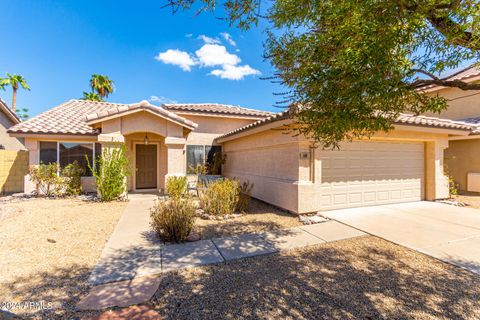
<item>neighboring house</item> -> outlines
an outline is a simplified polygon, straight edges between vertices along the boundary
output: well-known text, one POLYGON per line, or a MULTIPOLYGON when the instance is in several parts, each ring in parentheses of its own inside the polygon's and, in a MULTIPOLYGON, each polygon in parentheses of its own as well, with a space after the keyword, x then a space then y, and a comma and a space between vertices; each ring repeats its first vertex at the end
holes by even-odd
POLYGON ((22 138, 11 137, 7 132, 9 128, 21 122, 20 118, 13 112, 10 109, 4 101, 0 98, 0 194, 7 194, 19 192, 22 192, 24 187, 24 177, 28 170, 28 156, 24 146, 22 138))
POLYGON ((4 101, 0 98, 0 150, 20 150, 25 149, 22 140, 11 136, 7 133, 7 129, 21 122, 20 118, 13 112, 10 109, 4 101))
MULTIPOLYGON (((460 136, 450 137, 449 147, 445 152, 446 171, 458 185, 459 190, 463 191, 480 192, 480 132, 474 132, 468 136, 460 136)), ((435 115, 444 118, 461 121, 475 125, 480 125, 480 91, 467 91, 456 88, 449 88, 431 85, 420 89, 428 95, 438 95, 444 97, 448 100, 449 108, 435 115)), ((445 78, 449 80, 461 80, 468 83, 476 82, 480 82, 480 69, 475 67, 469 67, 460 71, 445 78)))
MULTIPOLYGON (((473 127, 464 123, 423 116, 402 115, 395 124, 395 130, 388 133, 378 133, 372 139, 343 143, 340 151, 322 150, 312 141, 289 131, 294 121, 287 112, 277 114, 244 108, 214 104, 166 104, 161 107, 154 106, 145 101, 134 104, 119 104, 78 100, 70 100, 10 129, 11 136, 25 138, 26 146, 30 152, 30 164, 55 161, 62 165, 99 154, 102 145, 125 144, 134 169, 128 180, 128 190, 164 190, 166 177, 173 175, 184 175, 191 172, 190 168, 206 161, 210 150, 222 150, 227 157, 223 170, 224 175, 254 182, 253 196, 257 198, 296 213, 340 208, 445 198, 449 196, 447 180, 443 173, 443 151, 448 145, 449 137, 469 135, 473 127)), ((93 178, 87 176, 82 180, 86 190, 93 190, 93 178)), ((26 178, 26 192, 33 188, 26 178)))

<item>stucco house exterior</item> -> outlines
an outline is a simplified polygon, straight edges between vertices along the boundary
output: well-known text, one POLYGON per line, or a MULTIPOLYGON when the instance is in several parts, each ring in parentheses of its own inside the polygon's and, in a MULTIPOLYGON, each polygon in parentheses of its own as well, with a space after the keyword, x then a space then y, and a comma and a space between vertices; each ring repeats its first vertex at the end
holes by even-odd
MULTIPOLYGON (((459 191, 480 192, 480 131, 475 130, 467 136, 451 136, 449 139, 449 146, 445 153, 445 157, 446 169, 448 173, 458 185, 459 191)), ((436 116, 449 119, 456 120, 475 125, 480 125, 480 91, 466 91, 456 88, 448 88, 434 85, 426 87, 422 87, 421 91, 428 95, 438 95, 444 97, 448 100, 449 107, 436 116)), ((460 80, 470 83, 480 82, 480 69, 474 66, 471 66, 449 76, 444 79, 451 80, 460 80)), ((425 114, 429 116, 434 114, 425 114)))
POLYGON ((0 98, 0 150, 20 150, 25 149, 21 139, 15 137, 11 137, 7 132, 9 128, 21 122, 20 118, 12 111, 10 109, 6 103, 0 98))
MULTIPOLYGON (((340 208, 444 198, 448 197, 448 183, 443 171, 443 152, 452 136, 468 136, 475 127, 466 123, 424 116, 402 115, 395 124, 395 130, 388 133, 379 133, 370 139, 344 143, 340 150, 323 150, 306 137, 292 133, 291 129, 295 122, 289 112, 275 113, 218 104, 165 104, 159 107, 144 101, 132 104, 122 104, 76 100, 70 100, 10 129, 10 136, 25 138, 30 164, 55 161, 63 165, 76 160, 85 162, 85 155, 97 156, 102 148, 125 144, 133 169, 127 185, 130 191, 154 190, 163 191, 166 179, 172 175, 186 175, 191 173, 191 168, 206 161, 213 150, 221 150, 227 156, 222 171, 223 175, 253 182, 253 196, 259 199, 295 213, 301 213, 340 208)), ((85 176, 82 181, 85 191, 94 191, 93 177, 85 176)), ((26 177, 25 182, 26 193, 32 189, 26 177)))

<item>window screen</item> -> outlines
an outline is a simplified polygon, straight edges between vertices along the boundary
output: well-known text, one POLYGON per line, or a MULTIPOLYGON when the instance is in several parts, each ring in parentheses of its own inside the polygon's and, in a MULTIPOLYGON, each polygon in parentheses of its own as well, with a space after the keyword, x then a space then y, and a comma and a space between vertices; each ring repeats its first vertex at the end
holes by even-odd
POLYGON ((59 153, 59 158, 60 167, 63 168, 67 165, 75 162, 76 161, 83 170, 85 176, 91 176, 91 172, 88 167, 87 162, 86 156, 88 156, 88 160, 92 166, 93 156, 93 143, 70 143, 62 142, 58 144, 60 148, 59 153))
POLYGON ((204 165, 205 153, 205 149, 203 145, 188 145, 187 148, 187 173, 190 174, 194 174, 195 170, 198 165, 204 165))

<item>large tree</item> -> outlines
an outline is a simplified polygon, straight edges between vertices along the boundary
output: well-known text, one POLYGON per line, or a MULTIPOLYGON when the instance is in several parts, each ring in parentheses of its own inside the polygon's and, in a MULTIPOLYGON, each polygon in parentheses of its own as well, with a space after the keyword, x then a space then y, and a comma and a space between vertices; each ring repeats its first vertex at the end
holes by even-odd
POLYGON ((441 79, 438 75, 466 63, 474 64, 480 62, 480 5, 478 0, 307 0, 277 0, 273 1, 251 0, 170 0, 168 4, 176 10, 197 6, 200 11, 219 10, 231 24, 246 30, 263 18, 269 23, 265 55, 277 70, 273 76, 288 88, 282 104, 295 106, 292 110, 300 123, 299 130, 327 146, 335 146, 338 142, 372 134, 379 130, 389 130, 400 113, 420 114, 429 111, 440 111, 447 107, 447 101, 439 97, 429 97, 418 91, 419 87, 432 84, 469 90, 480 90, 480 84, 441 79))
POLYGON ((13 74, 7 73, 7 77, 5 78, 0 78, 0 88, 4 89, 7 86, 11 86, 13 94, 12 95, 12 101, 11 110, 15 113, 16 105, 17 90, 21 87, 26 90, 30 90, 30 88, 27 83, 24 77, 22 76, 17 74, 13 74))

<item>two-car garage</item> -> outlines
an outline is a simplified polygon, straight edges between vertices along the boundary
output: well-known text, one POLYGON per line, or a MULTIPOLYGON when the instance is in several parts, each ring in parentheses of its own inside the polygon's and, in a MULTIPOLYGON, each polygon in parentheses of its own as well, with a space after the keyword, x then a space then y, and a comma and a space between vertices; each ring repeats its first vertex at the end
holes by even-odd
POLYGON ((320 150, 317 158, 321 163, 320 204, 323 210, 344 208, 424 200, 424 143, 420 142, 411 143, 362 141, 342 144, 339 150, 320 150))

